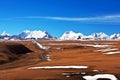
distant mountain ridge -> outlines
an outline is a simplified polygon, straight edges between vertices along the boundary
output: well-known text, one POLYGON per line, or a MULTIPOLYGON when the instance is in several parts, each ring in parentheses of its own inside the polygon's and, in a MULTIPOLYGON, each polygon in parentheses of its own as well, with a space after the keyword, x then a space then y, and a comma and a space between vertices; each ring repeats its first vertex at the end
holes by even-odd
POLYGON ((72 31, 68 31, 64 33, 60 38, 60 39, 65 40, 76 40, 81 39, 84 35, 81 33, 76 33, 72 31))
POLYGON ((39 30, 29 31, 30 30, 26 30, 24 31, 18 35, 20 37, 24 39, 37 39, 35 40, 40 39, 52 39, 53 38, 48 32, 39 30))
POLYGON ((110 35, 110 36, 102 32, 98 33, 92 33, 92 34, 87 36, 82 34, 83 33, 76 33, 72 31, 68 31, 64 33, 63 34, 60 38, 62 40, 120 40, 120 33, 118 34, 114 34, 110 35))
POLYGON ((17 35, 10 35, 6 32, 3 32, 0 36, 0 40, 33 40, 31 39, 38 40, 48 40, 55 39, 55 37, 51 36, 48 32, 39 30, 29 31, 31 30, 26 30, 17 35))
MULTIPOLYGON (((31 31, 29 30, 24 30, 24 31, 17 35, 12 35, 8 34, 5 30, 1 35, 0 33, 0 40, 58 40, 56 39, 58 38, 54 37, 46 31, 36 30, 31 31)), ((108 35, 102 32, 96 33, 92 33, 92 34, 87 36, 81 33, 77 33, 72 31, 68 31, 64 32, 62 36, 59 38, 57 39, 60 40, 120 40, 120 33, 116 34, 108 35)))

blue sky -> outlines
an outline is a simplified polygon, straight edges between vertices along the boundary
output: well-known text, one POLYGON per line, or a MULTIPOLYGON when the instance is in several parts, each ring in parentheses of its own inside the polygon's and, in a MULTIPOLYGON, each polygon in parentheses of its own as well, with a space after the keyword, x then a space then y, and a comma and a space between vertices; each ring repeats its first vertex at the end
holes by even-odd
POLYGON ((4 32, 2 31, 6 31, 10 34, 17 34, 23 31, 24 30, 37 30, 48 31, 51 35, 59 37, 66 31, 70 31, 71 30, 76 32, 80 32, 86 35, 96 32, 104 32, 108 34, 109 35, 115 33, 120 33, 120 0, 0 0, 0 33, 4 32))

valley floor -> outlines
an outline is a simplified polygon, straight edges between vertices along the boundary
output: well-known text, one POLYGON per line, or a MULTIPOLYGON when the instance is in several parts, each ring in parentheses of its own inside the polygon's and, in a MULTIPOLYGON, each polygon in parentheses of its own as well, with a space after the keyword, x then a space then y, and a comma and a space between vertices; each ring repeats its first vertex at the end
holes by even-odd
MULTIPOLYGON (((45 47, 46 47, 46 50, 44 50, 37 48, 38 47, 31 42, 33 41, 16 41, 16 43, 20 43, 24 45, 32 51, 34 51, 33 52, 26 54, 20 59, 13 62, 0 65, 0 80, 86 80, 82 77, 85 76, 92 76, 98 74, 111 74, 115 76, 119 80, 120 78, 120 41, 37 41, 41 44, 45 47), (50 60, 43 60, 41 55, 47 52, 49 55, 50 60)), ((101 80, 103 79, 98 79, 101 80)))

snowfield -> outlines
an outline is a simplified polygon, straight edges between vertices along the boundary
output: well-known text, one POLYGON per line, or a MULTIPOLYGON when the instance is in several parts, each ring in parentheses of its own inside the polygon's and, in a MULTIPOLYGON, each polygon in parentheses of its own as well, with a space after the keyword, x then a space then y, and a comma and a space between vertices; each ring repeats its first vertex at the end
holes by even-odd
POLYGON ((89 67, 87 66, 43 66, 41 67, 31 67, 27 69, 85 69, 89 67))
POLYGON ((98 75, 90 76, 83 76, 84 79, 89 80, 96 80, 100 78, 103 78, 113 80, 118 80, 114 75, 110 74, 96 74, 98 75))
POLYGON ((48 49, 47 48, 42 46, 41 44, 34 40, 33 42, 32 40, 33 44, 37 45, 38 48, 46 50, 44 49, 48 49))
POLYGON ((82 46, 89 46, 97 48, 105 48, 111 46, 109 45, 100 45, 96 44, 98 45, 90 44, 82 44, 82 46))
POLYGON ((117 51, 113 52, 107 52, 103 54, 120 54, 120 51, 117 51))
MULTIPOLYGON (((119 48, 112 48, 112 46, 107 47, 103 46, 104 49, 96 50, 93 51, 96 52, 101 52, 105 54, 120 54, 120 52, 119 48)), ((101 46, 101 48, 102 48, 102 47, 101 46)))
POLYGON ((95 52, 105 52, 118 50, 120 49, 116 48, 107 48, 105 49, 95 50, 95 52))

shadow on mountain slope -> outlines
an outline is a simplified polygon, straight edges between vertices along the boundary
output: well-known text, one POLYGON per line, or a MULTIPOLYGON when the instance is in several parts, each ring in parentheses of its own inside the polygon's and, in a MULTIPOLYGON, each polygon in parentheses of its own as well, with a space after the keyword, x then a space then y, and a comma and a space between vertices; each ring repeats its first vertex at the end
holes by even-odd
POLYGON ((32 51, 23 45, 21 44, 10 42, 0 42, 0 65, 3 64, 8 63, 15 60, 19 59, 21 55, 22 56, 24 54, 31 52, 32 52, 32 51))

